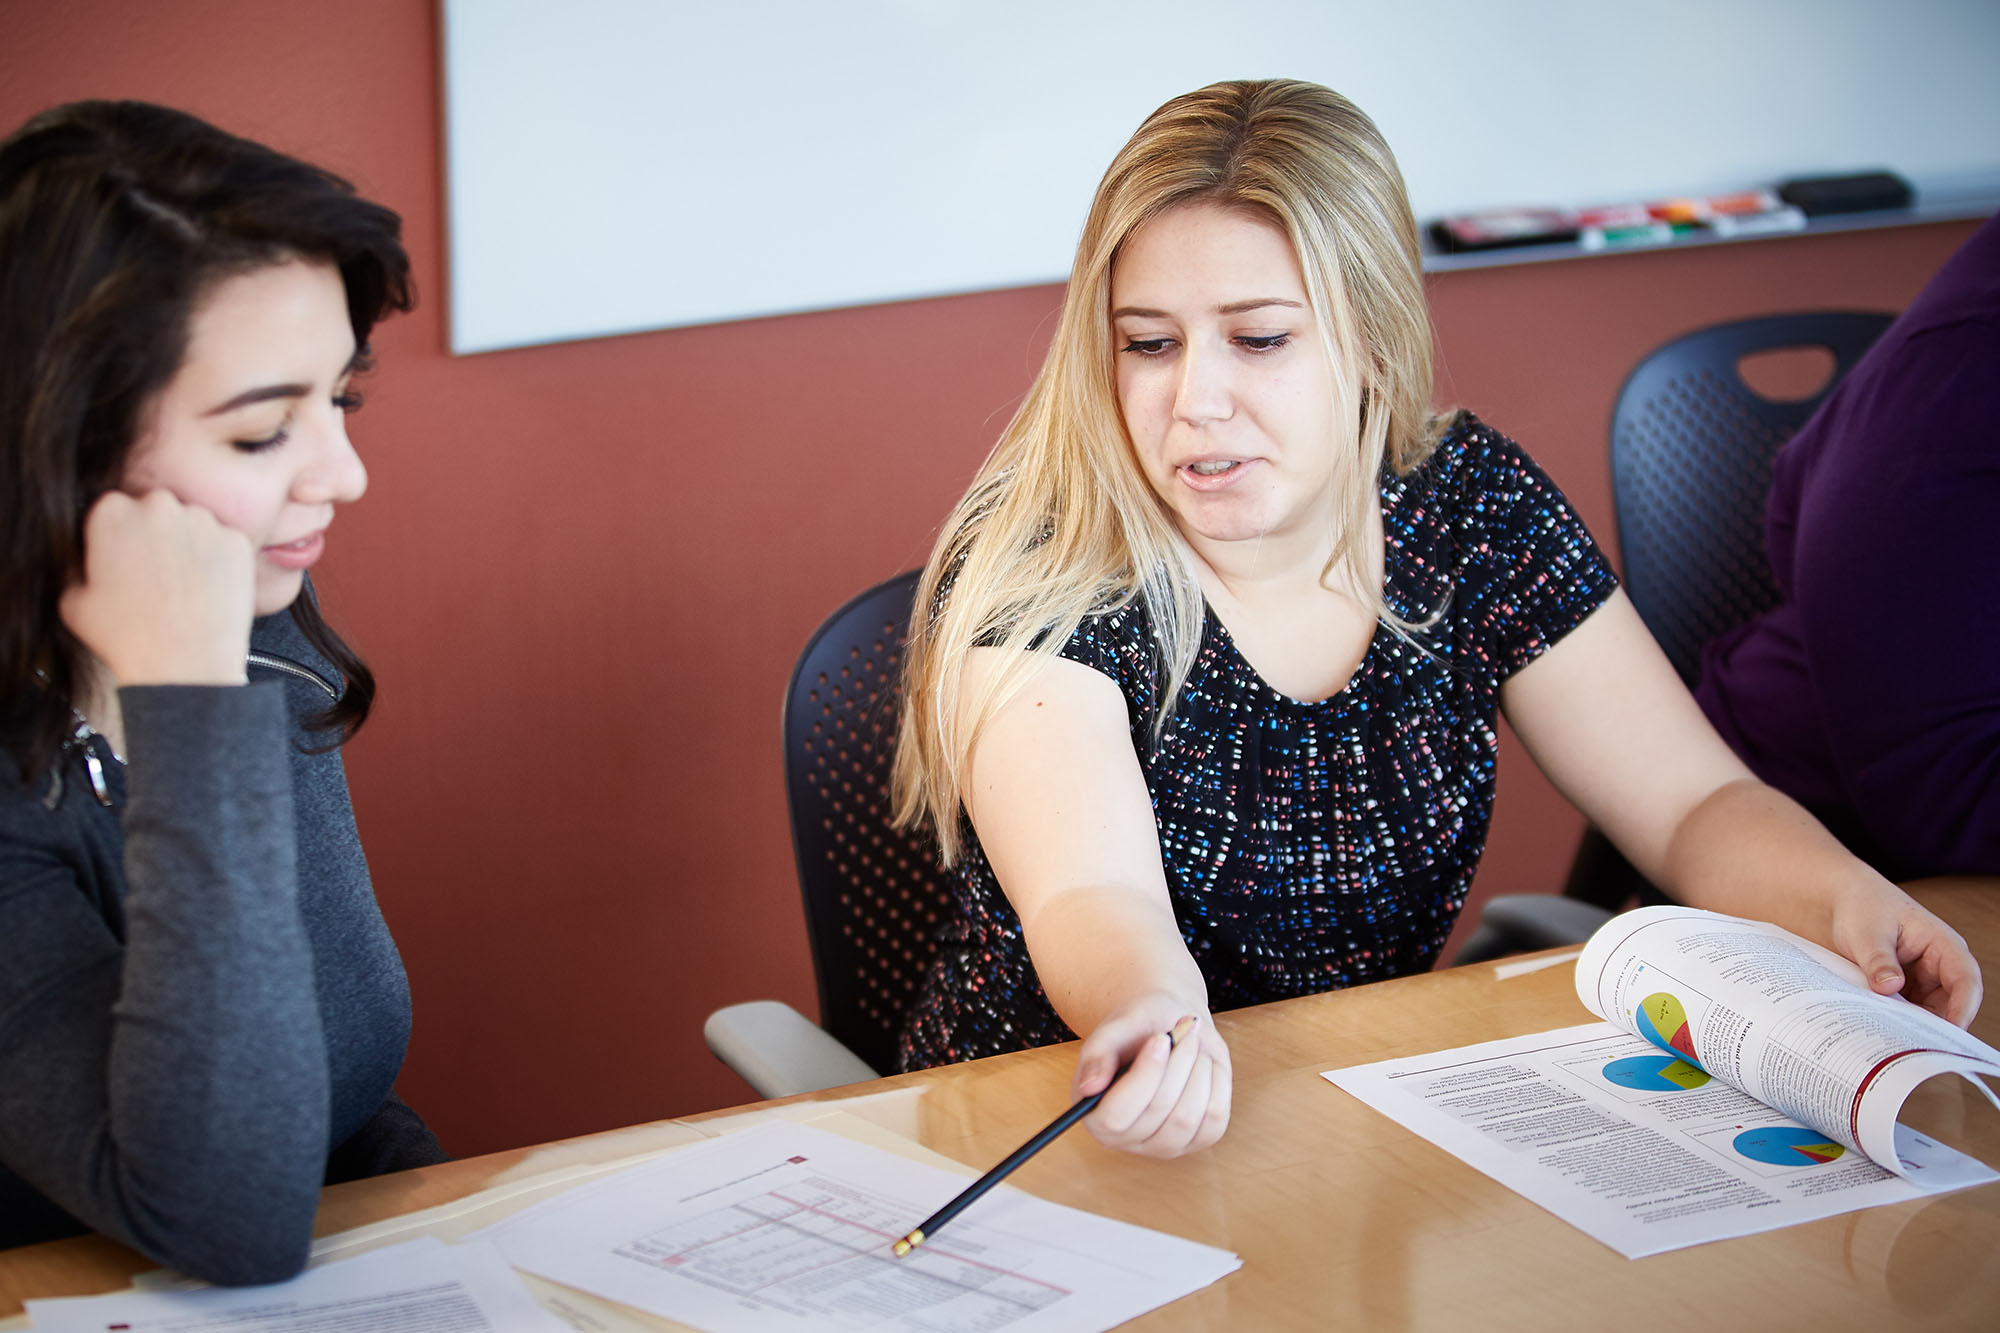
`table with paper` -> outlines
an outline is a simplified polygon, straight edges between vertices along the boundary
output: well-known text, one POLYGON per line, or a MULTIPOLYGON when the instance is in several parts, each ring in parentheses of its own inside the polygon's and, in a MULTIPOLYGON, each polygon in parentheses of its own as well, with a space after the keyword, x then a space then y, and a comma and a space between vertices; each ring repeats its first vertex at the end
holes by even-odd
POLYGON ((721 1138, 550 1200, 480 1233, 521 1270, 699 1326, 751 1330, 908 1327, 937 1330, 1104 1328, 1204 1286, 1239 1266, 1229 1253, 1008 1191, 961 1218, 950 1230, 906 1259, 894 1259, 888 1246, 920 1218, 964 1185, 960 1177, 805 1125, 776 1123, 721 1138))
MULTIPOLYGON (((259 1291, 274 1328, 336 1327, 356 1333, 431 1333, 447 1315, 464 1330, 560 1327, 606 1330, 922 1329, 929 1333, 995 1330, 1049 1333, 1107 1329, 1213 1282, 1241 1265, 1226 1251, 1047 1202, 1013 1188, 996 1190, 924 1250, 899 1261, 890 1242, 966 1184, 964 1170, 861 1118, 803 1107, 641 1152, 619 1162, 578 1164, 495 1188, 452 1204, 330 1237, 315 1245, 314 1267, 294 1282, 259 1291), (505 1303, 510 1285, 547 1323, 480 1319, 481 1302, 505 1303), (506 1275, 498 1290, 451 1286, 462 1273, 494 1273, 506 1275)), ((255 1327, 232 1304, 240 1295, 198 1288, 35 1303, 35 1328, 99 1330, 121 1321, 137 1332, 255 1327)))
POLYGON ((541 1309, 492 1245, 448 1245, 433 1237, 388 1246, 339 1263, 312 1269, 290 1282, 258 1287, 136 1290, 104 1296, 29 1301, 26 1309, 39 1333, 246 1333, 486 1333, 561 1333, 570 1326, 541 1309))

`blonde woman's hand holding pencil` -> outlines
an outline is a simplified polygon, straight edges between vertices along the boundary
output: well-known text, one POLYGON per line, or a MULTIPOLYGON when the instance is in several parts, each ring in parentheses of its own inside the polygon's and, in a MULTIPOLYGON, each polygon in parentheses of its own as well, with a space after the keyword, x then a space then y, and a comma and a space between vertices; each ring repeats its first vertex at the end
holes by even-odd
POLYGON ((1207 1147, 1219 1139, 1228 1125, 1232 1091, 1229 1050, 1205 1010, 1190 1011, 1185 1002, 1164 991, 1149 993, 1125 1004, 1099 1024, 1083 1043, 1071 1094, 1079 1099, 1103 1090, 1104 1097, 1084 1124, 1106 1146, 1149 1157, 1172 1158, 1207 1147))
MULTIPOLYGON (((1079 1097, 1071 1106, 1013 1153, 960 1192, 892 1245, 892 1253, 899 1259, 907 1257, 949 1223, 1098 1106, 1105 1095, 1105 1089, 1079 1097)), ((1185 1015, 1162 1037, 1171 1052, 1180 1048, 1195 1031, 1198 1020, 1194 1015, 1185 1015)))

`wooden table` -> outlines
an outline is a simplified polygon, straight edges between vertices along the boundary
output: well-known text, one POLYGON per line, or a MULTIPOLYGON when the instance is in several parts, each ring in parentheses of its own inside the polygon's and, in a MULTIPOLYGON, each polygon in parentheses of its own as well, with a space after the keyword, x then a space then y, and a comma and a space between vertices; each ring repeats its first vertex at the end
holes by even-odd
MULTIPOLYGON (((1591 1021, 1573 994, 1573 967, 1563 964, 1507 978, 1485 964, 1220 1015, 1237 1070, 1234 1118, 1224 1142, 1195 1157, 1161 1164, 1103 1150, 1081 1131, 1056 1144, 1013 1178, 1044 1198, 1163 1229, 1240 1253, 1242 1270, 1131 1325, 1157 1330, 1605 1328, 2000 1329, 2000 1183, 1631 1262, 1332 1087, 1319 1074, 1328 1069, 1591 1021)), ((1075 1052, 1065 1045, 815 1094, 817 1102, 916 1088, 915 1136, 928 1147, 976 1167, 999 1159, 1063 1105, 1075 1052)), ((464 1196, 524 1162, 532 1148, 327 1189, 318 1224, 322 1234, 464 1196)), ((115 1290, 148 1264, 126 1249, 92 1237, 0 1253, 0 1317, 18 1311, 23 1297, 115 1290)), ((1933 880, 1912 891, 1965 933, 2000 991, 2000 881, 1933 880)), ((1966 1086, 1961 1104, 1975 1152, 2000 1164, 2000 1117, 1966 1086)), ((2000 1045, 2000 998, 1990 999, 1973 1031, 2000 1045)))

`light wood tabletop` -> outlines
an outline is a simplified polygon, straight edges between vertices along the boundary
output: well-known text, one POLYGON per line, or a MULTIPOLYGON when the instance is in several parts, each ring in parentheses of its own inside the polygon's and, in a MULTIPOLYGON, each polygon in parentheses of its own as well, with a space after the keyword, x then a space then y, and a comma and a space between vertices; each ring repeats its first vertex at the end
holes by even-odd
MULTIPOLYGON (((1043 1197, 1237 1251, 1241 1271, 1130 1326, 1163 1330, 1571 1328, 1982 1329, 2000 1328, 2000 1183, 1631 1262, 1330 1085, 1321 1071, 1592 1021, 1575 996, 1570 963, 1521 972, 1488 963, 1224 1014, 1217 1021, 1231 1044, 1237 1082, 1231 1127, 1220 1145, 1187 1159, 1161 1163, 1102 1150, 1083 1131, 1068 1135, 1014 1175, 1013 1183, 1043 1197)), ((1064 1045, 833 1090, 804 1100, 833 1102, 901 1089, 913 1105, 911 1134, 925 1146, 979 1169, 1004 1156, 1064 1106, 1075 1049, 1064 1045)), ((528 1162, 537 1149, 523 1149, 327 1189, 318 1224, 322 1234, 459 1198, 528 1162)), ((149 1265, 126 1249, 92 1237, 0 1252, 0 1317, 19 1311, 23 1298, 116 1290, 149 1265)), ((1990 977, 2000 978, 2000 880, 1929 880, 1912 891, 1965 934, 1990 977)), ((2000 1163, 2000 1117, 1966 1084, 1934 1109, 1963 1120, 1962 1142, 1989 1163, 2000 1163)), ((2000 1001, 1988 1002, 1972 1031, 2000 1045, 2000 1001)))

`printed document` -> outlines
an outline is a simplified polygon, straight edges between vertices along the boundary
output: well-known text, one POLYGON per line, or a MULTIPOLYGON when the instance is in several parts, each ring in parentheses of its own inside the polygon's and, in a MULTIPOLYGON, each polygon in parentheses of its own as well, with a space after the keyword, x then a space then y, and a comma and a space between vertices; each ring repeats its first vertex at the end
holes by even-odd
POLYGON ((1915 1176, 1904 1160, 1897 1116, 1916 1086, 1938 1075, 1962 1075, 2000 1107, 1985 1078, 2000 1076, 2000 1052, 1915 1003, 1874 993, 1852 962, 1778 927, 1688 908, 1660 906, 1622 914, 1595 933, 1576 966, 1577 993, 1590 1010, 1778 1110, 1901 1175, 1915 1176))
POLYGON ((1986 1079, 2000 1075, 2000 1052, 1913 1004, 1870 992, 1851 963, 1776 927, 1683 908, 1652 908, 1622 915, 1597 932, 1576 966, 1578 994, 1605 1022, 1325 1073, 1329 1081, 1631 1258, 2000 1179, 1992 1169, 1897 1121, 1909 1093, 1933 1076, 1963 1076, 2000 1106, 1986 1079))
POLYGON ((452 1246, 425 1238, 309 1270, 291 1281, 249 1288, 205 1288, 155 1292, 127 1291, 104 1296, 26 1301, 36 1333, 104 1333, 108 1328, 140 1333, 248 1333, 524 1333, 569 1333, 569 1326, 543 1310, 491 1245, 452 1246))
POLYGON ((1105 1329, 1206 1286, 1241 1265, 1232 1253, 1053 1204, 1007 1187, 994 1190, 903 1260, 889 1246, 970 1182, 967 1178, 801 1124, 769 1124, 686 1149, 534 1206, 480 1233, 523 1271, 702 1329, 747 1330, 899 1329, 946 1333, 1007 1329, 1038 1333, 1105 1329))

